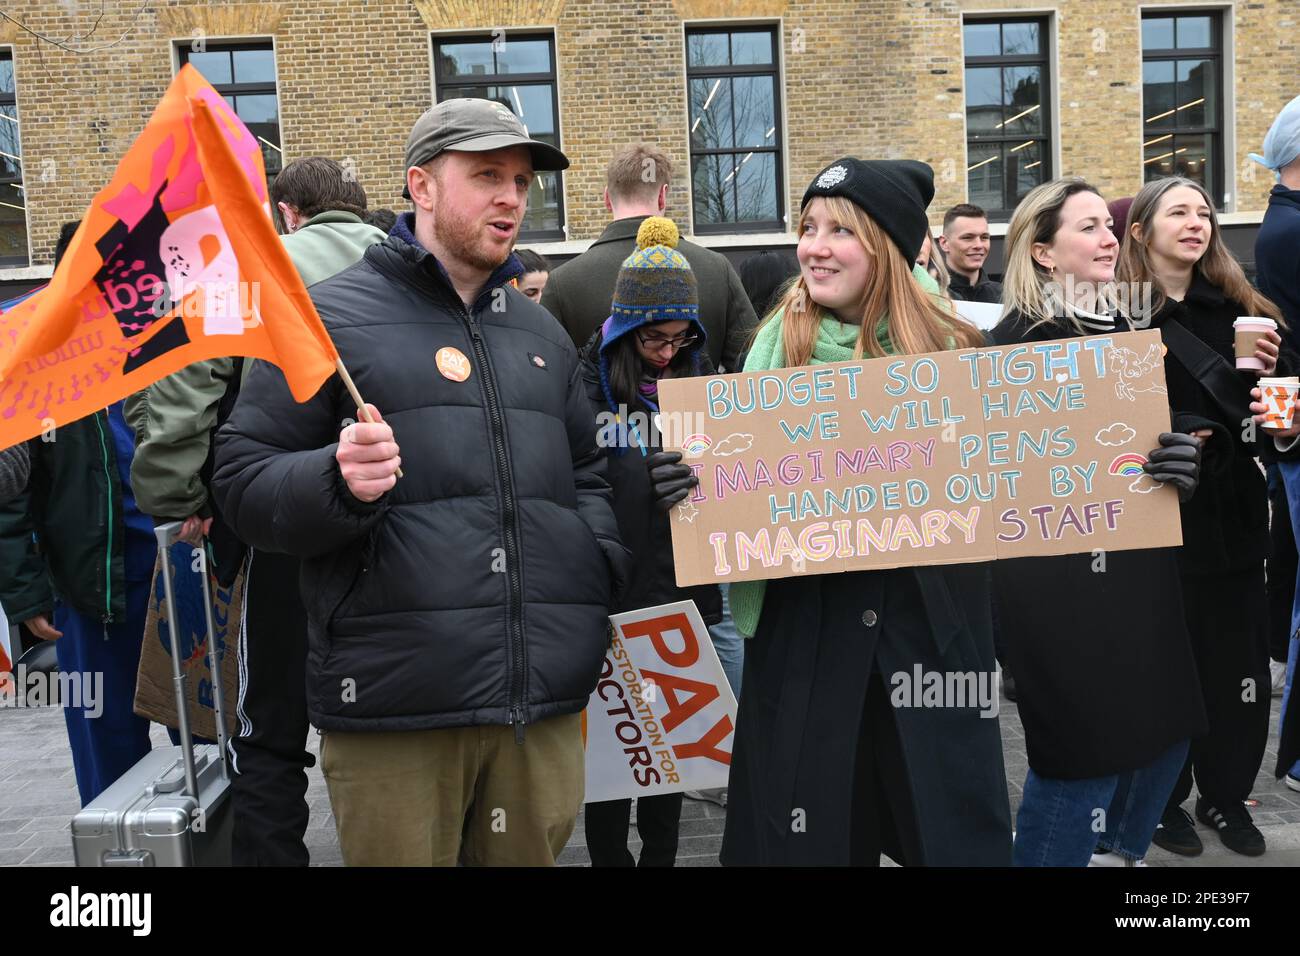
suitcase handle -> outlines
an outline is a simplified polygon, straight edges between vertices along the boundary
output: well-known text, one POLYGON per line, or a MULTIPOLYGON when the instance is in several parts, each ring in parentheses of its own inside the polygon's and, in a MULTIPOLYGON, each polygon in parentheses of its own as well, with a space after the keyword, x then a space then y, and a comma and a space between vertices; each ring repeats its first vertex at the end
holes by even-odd
MULTIPOLYGON (((170 547, 179 540, 182 522, 171 522, 155 527, 168 614, 172 672, 177 704, 178 726, 184 771, 186 794, 198 801, 199 793, 184 674, 181 669, 178 624, 171 574, 170 547)), ((206 548, 201 548, 200 570, 207 632, 208 659, 213 681, 215 719, 223 777, 229 780, 229 767, 221 669, 217 654, 206 548)))

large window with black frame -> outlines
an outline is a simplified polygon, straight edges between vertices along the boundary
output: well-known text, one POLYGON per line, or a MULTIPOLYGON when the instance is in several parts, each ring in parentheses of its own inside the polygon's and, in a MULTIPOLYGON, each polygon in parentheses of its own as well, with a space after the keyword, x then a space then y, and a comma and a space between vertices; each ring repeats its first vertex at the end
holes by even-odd
POLYGON ((1004 18, 995 20, 968 19, 963 22, 964 81, 966 105, 968 201, 989 211, 990 218, 1006 220, 1027 191, 1051 178, 1051 77, 1047 18, 1004 18))
MULTIPOLYGON (((531 137, 561 149, 558 115, 555 48, 553 34, 495 32, 491 34, 453 37, 433 36, 436 100, 456 98, 485 98, 505 105, 520 118, 531 137)), ((537 173, 529 194, 527 211, 520 230, 520 240, 564 239, 565 235, 562 172, 544 171, 537 173)))
POLYGON ((1217 12, 1161 11, 1142 15, 1143 81, 1143 163, 1144 181, 1175 175, 1193 179, 1205 187, 1221 210, 1224 204, 1223 139, 1222 18, 1217 12))
POLYGON ((777 30, 773 27, 752 27, 724 30, 714 26, 686 31, 686 56, 690 129, 689 133, 694 232, 700 233, 784 231, 781 165, 782 133, 780 121, 779 79, 777 30))
POLYGON ((22 157, 12 52, 0 51, 0 266, 25 266, 29 264, 29 254, 22 157))
POLYGON ((283 167, 276 81, 276 65, 273 44, 269 41, 219 43, 205 42, 179 48, 180 64, 192 64, 226 101, 260 143, 268 185, 283 167))

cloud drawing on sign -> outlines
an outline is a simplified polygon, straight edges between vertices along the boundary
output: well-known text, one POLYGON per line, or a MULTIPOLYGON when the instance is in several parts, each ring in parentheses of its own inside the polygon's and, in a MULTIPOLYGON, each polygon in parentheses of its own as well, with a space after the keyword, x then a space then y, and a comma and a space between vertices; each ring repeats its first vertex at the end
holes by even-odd
POLYGON ((1103 446, 1122 446, 1132 441, 1136 436, 1136 431, 1123 422, 1116 422, 1099 430, 1094 439, 1103 446))
POLYGON ((1157 481, 1143 471, 1129 486, 1129 491, 1144 494, 1149 493, 1161 487, 1162 483, 1157 481))
POLYGON ((713 449, 712 454, 716 456, 729 456, 743 452, 751 448, 753 443, 753 435, 744 433, 733 433, 719 441, 713 449))

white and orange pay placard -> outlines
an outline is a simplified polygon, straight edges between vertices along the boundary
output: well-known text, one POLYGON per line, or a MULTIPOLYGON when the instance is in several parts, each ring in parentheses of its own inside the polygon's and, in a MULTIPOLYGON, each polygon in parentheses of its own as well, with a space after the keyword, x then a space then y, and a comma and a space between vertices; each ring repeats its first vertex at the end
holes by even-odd
POLYGON ((686 601, 611 616, 611 645, 606 653, 599 681, 582 718, 586 758, 586 803, 727 786, 737 706, 707 629, 693 601, 686 601))

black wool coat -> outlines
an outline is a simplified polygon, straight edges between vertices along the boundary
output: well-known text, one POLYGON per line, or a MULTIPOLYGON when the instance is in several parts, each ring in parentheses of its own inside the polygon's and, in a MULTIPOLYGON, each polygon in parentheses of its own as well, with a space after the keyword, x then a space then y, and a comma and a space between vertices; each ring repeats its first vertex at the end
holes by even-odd
MULTIPOLYGON (((1105 552, 1105 571, 1093 570, 1096 559, 1091 553, 1003 560, 993 563, 995 607, 1005 660, 1016 680, 1019 712, 1024 725, 1029 765, 1040 775, 1052 779, 1079 779, 1106 776, 1144 767, 1174 744, 1206 733, 1207 722, 1184 612, 1177 548, 1105 552)), ((1076 337, 1071 330, 1052 324, 1030 328, 1031 322, 1013 311, 991 333, 996 345, 1076 337)))
MULTIPOLYGON (((613 505, 621 540, 630 553, 624 586, 610 613, 617 613, 693 599, 705 623, 711 625, 722 619, 721 594, 716 584, 679 588, 676 583, 669 515, 657 509, 645 458, 663 449, 654 434, 643 428, 638 430, 646 444, 644 451, 635 445, 626 449, 606 448, 606 476, 613 492, 613 505)), ((598 329, 583 349, 583 375, 589 398, 597 414, 598 433, 613 434, 617 429, 603 427, 611 423, 612 415, 601 387, 598 364, 601 335, 598 329)), ((712 366, 703 355, 704 365, 699 374, 712 374, 712 366)))
POLYGON ((755 637, 746 640, 744 684, 734 741, 727 816, 721 859, 725 865, 845 865, 850 863, 851 831, 863 808, 855 804, 854 775, 867 688, 874 672, 891 697, 894 728, 871 726, 870 734, 897 733, 906 769, 904 779, 882 779, 883 788, 909 801, 916 823, 919 864, 930 866, 1011 866, 1011 824, 997 707, 998 696, 990 614, 989 565, 965 564, 802 576, 769 581, 755 637), (926 674, 967 675, 984 686, 986 709, 967 693, 965 707, 946 697, 942 706, 914 706, 926 674))
MULTIPOLYGON (((1257 384, 1257 373, 1235 369, 1233 320, 1248 313, 1242 304, 1229 299, 1197 272, 1183 301, 1168 300, 1151 323, 1161 331, 1167 347, 1164 364, 1173 421, 1178 432, 1210 427, 1215 433, 1204 442, 1202 477, 1194 495, 1181 508, 1184 545, 1178 555, 1185 572, 1204 575, 1261 568, 1270 551, 1266 481, 1257 460, 1274 446, 1267 430, 1250 428, 1250 389, 1257 384), (1215 376, 1198 378, 1193 372, 1197 357, 1211 353, 1218 358, 1215 376), (1174 324, 1192 334, 1200 345, 1197 350, 1185 347, 1188 337, 1171 338, 1174 324)), ((1288 375, 1289 351, 1284 351, 1276 375, 1288 375)))
POLYGON ((606 648, 611 590, 625 562, 576 349, 549 314, 506 283, 522 270, 514 256, 491 277, 471 309, 465 309, 442 266, 423 248, 399 235, 401 223, 384 243, 371 246, 359 263, 312 287, 311 296, 362 396, 382 412, 400 447, 404 477, 375 503, 363 503, 349 493, 334 459, 341 427, 357 410, 336 375, 307 403, 295 403, 278 369, 259 361, 247 377, 234 411, 218 437, 215 493, 229 524, 251 547, 298 555, 308 624, 308 708, 312 723, 326 730, 389 731, 492 724, 527 725, 554 715, 581 712, 595 686, 606 648), (435 358, 442 349, 456 349, 470 362, 462 381, 440 373, 435 358))

